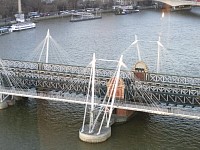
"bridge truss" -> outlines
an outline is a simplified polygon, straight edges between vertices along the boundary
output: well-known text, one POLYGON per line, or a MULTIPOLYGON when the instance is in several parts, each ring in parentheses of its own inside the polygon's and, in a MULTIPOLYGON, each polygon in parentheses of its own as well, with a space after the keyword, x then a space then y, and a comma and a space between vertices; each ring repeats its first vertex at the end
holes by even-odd
MULTIPOLYGON (((52 92, 58 96, 58 92, 61 95, 70 95, 70 93, 76 93, 76 97, 84 97, 88 90, 88 84, 90 76, 90 68, 83 67, 79 66, 70 66, 55 64, 51 64, 31 62, 8 60, 2 60, 2 64, 3 66, 0 71, 1 75, 2 84, 0 93, 4 94, 15 95, 19 96, 21 91, 25 93, 20 95, 23 95, 27 97, 46 99, 51 99, 52 97, 55 99, 50 93, 52 92), (9 77, 11 84, 12 82, 13 87, 8 84, 10 84, 6 77, 9 77), (47 91, 49 96, 44 96, 47 91), (37 90, 33 94, 33 89, 37 90)), ((146 111, 154 109, 162 109, 163 105, 165 105, 167 111, 169 107, 174 107, 174 110, 189 109, 186 107, 191 107, 191 110, 196 109, 200 106, 200 78, 194 77, 184 77, 180 76, 151 73, 146 74, 146 78, 145 81, 140 81, 134 77, 134 73, 130 71, 123 71, 123 69, 120 73, 120 78, 123 79, 125 86, 125 99, 122 106, 122 104, 116 102, 114 107, 132 110, 136 110, 133 105, 137 105, 137 107, 150 107, 146 110, 137 108, 138 111, 146 111), (148 103, 147 99, 151 99, 148 103), (154 99, 153 105, 151 104, 154 99), (157 108, 154 103, 158 106, 157 108)), ((97 76, 96 80, 95 95, 99 100, 106 95, 108 82, 112 76, 115 70, 109 69, 103 69, 99 68, 101 69, 96 69, 97 76)), ((60 96, 57 100, 76 103, 76 101, 68 101, 65 96, 60 96)), ((77 101, 77 103, 85 104, 84 100, 80 101, 77 101)), ((163 111, 168 114, 172 112, 166 112, 163 109, 163 111)), ((163 113, 160 110, 159 113, 163 113)))

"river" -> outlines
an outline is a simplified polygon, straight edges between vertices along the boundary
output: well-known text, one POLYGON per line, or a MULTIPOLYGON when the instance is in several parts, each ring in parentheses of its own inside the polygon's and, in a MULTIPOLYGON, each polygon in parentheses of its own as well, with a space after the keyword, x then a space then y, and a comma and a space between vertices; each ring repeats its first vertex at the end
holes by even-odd
MULTIPOLYGON (((41 41, 45 38, 48 28, 52 37, 60 49, 55 48, 49 51, 51 58, 48 62, 57 63, 65 63, 73 65, 87 66, 92 59, 92 53, 96 53, 97 58, 112 59, 119 59, 122 53, 126 64, 129 70, 138 59, 136 47, 134 46, 128 48, 133 41, 136 34, 138 38, 141 55, 142 60, 146 62, 151 72, 156 72, 157 48, 157 42, 160 35, 160 40, 164 47, 160 53, 160 73, 164 73, 200 77, 200 55, 199 51, 200 45, 200 34, 199 30, 200 18, 200 8, 194 8, 189 12, 164 12, 153 10, 143 10, 139 13, 117 16, 113 14, 104 14, 102 19, 80 22, 71 23, 68 18, 63 18, 40 21, 35 29, 8 34, 0 37, 0 44, 1 58, 5 59, 24 60, 32 60, 38 54, 37 47, 41 41)), ((78 105, 61 102, 53 102, 46 100, 24 99, 26 100, 17 101, 16 105, 0 111, 0 149, 5 150, 88 150, 92 149, 99 150, 108 150, 112 149, 119 150, 177 150, 200 149, 200 120, 150 114, 140 113, 126 123, 112 126, 112 136, 106 142, 97 144, 91 144, 80 141, 78 135, 78 131, 82 124, 84 109, 83 105, 78 105)), ((104 67, 113 67, 117 64, 98 64, 104 67)))

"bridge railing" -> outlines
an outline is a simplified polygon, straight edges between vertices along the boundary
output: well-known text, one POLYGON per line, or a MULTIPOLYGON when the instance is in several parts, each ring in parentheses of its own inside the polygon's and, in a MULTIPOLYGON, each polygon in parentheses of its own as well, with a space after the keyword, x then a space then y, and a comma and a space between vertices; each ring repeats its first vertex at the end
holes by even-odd
POLYGON ((200 88, 200 77, 196 77, 182 76, 172 75, 162 74, 152 73, 148 73, 146 79, 146 81, 153 82, 171 83, 183 85, 190 85, 199 86, 200 88))
MULTIPOLYGON (((20 70, 28 72, 28 71, 31 72, 37 71, 43 72, 47 74, 55 74, 53 75, 60 74, 68 74, 81 75, 85 75, 89 76, 90 74, 90 67, 76 66, 71 66, 60 64, 52 64, 48 63, 32 62, 25 61, 11 60, 2 60, 2 62, 5 68, 16 70, 20 70)), ((109 69, 97 68, 96 71, 96 75, 99 77, 103 77, 108 78, 112 77, 115 71, 114 69, 109 69)), ((128 71, 122 70, 120 74, 120 75, 122 78, 126 78, 131 76, 131 73, 128 71)))

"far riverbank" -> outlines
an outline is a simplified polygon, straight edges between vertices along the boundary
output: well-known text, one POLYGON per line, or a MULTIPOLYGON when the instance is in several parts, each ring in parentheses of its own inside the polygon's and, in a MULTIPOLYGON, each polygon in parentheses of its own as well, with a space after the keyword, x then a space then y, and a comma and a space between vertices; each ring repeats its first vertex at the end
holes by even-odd
MULTIPOLYGON (((31 19, 29 19, 33 22, 37 22, 43 20, 54 19, 58 18, 71 17, 72 14, 64 14, 60 15, 58 14, 54 14, 56 15, 45 16, 31 19)), ((1 22, 0 20, 0 27, 3 26, 11 26, 11 25, 16 23, 16 21, 6 21, 5 19, 5 22, 3 18, 1 22)), ((145 6, 138 8, 142 10, 147 9, 155 9, 155 7, 153 6, 145 6)), ((107 10, 103 10, 101 11, 102 15, 104 13, 114 13, 114 10, 113 9, 109 9, 107 10)), ((94 13, 96 12, 91 12, 94 13)))

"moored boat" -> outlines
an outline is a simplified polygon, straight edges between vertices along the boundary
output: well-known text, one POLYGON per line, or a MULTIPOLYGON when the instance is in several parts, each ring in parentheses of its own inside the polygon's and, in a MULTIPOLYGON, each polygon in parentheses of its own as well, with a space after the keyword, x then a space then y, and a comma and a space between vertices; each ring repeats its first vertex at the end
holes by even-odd
POLYGON ((14 24, 12 25, 10 30, 13 31, 19 31, 29 29, 37 27, 36 26, 36 24, 32 22, 22 22, 20 23, 14 24))
POLYGON ((87 21, 86 20, 102 19, 101 18, 103 17, 100 15, 95 14, 97 15, 95 15, 91 13, 85 12, 81 13, 72 14, 72 16, 70 20, 70 22, 87 21))
POLYGON ((0 27, 0 35, 2 35, 10 33, 11 31, 9 27, 0 27))
POLYGON ((25 20, 24 15, 22 12, 21 7, 21 0, 18 0, 18 14, 15 14, 16 20, 17 23, 12 25, 10 29, 12 32, 15 31, 19 31, 29 29, 35 28, 36 26, 36 24, 32 22, 28 21, 25 20))

